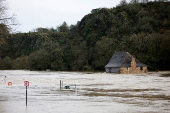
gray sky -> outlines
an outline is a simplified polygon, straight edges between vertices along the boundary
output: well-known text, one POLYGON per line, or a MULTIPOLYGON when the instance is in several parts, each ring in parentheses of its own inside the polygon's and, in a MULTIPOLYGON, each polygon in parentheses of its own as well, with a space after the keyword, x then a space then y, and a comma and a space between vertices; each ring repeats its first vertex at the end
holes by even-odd
POLYGON ((8 11, 11 15, 14 14, 16 15, 16 19, 17 19, 20 25, 18 25, 16 31, 24 32, 28 32, 33 30, 34 29, 39 27, 50 28, 52 27, 55 28, 63 23, 64 21, 69 25, 73 24, 74 25, 79 21, 86 15, 90 13, 92 9, 105 7, 108 8, 112 8, 117 6, 120 2, 120 0, 6 0, 8 4, 9 9, 8 11))

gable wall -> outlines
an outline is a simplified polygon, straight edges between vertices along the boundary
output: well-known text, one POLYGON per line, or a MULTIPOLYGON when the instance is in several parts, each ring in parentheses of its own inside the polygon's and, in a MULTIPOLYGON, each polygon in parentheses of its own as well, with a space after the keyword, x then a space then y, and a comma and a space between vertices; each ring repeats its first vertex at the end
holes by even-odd
POLYGON ((127 67, 121 67, 120 69, 120 73, 123 74, 133 74, 146 73, 148 72, 147 67, 141 67, 143 68, 141 71, 140 67, 137 67, 135 60, 135 58, 132 58, 131 65, 131 67, 128 67, 128 70, 127 67))

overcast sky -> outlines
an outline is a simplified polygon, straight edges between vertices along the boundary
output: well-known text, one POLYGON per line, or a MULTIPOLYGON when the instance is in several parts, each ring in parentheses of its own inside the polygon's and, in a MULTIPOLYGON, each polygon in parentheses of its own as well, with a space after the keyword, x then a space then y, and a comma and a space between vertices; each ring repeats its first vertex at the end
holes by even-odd
POLYGON ((86 15, 90 13, 92 9, 101 8, 103 7, 110 8, 116 7, 120 2, 120 0, 6 0, 8 4, 9 9, 8 11, 10 15, 15 14, 18 21, 20 25, 18 25, 16 31, 24 32, 28 32, 39 27, 50 28, 52 27, 55 28, 63 23, 64 21, 69 25, 73 24, 74 25, 79 21, 86 15))

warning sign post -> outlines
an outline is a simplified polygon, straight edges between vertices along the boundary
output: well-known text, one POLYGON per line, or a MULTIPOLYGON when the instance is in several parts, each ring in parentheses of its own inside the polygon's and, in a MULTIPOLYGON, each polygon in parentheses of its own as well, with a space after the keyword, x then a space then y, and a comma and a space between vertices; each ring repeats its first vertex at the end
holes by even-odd
POLYGON ((29 86, 29 82, 28 81, 24 81, 24 86, 26 86, 26 107, 27 105, 27 86, 29 86))
POLYGON ((24 81, 24 86, 29 86, 29 82, 28 81, 24 81))

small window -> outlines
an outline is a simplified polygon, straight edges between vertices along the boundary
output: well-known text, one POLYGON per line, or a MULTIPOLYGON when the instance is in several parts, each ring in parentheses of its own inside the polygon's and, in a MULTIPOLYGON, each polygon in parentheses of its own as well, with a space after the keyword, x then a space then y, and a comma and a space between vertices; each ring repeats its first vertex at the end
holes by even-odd
POLYGON ((126 71, 129 71, 129 67, 128 68, 127 66, 126 71))
POLYGON ((140 67, 140 70, 143 70, 143 67, 140 67))

